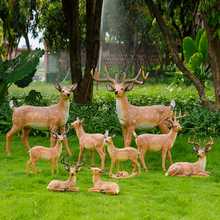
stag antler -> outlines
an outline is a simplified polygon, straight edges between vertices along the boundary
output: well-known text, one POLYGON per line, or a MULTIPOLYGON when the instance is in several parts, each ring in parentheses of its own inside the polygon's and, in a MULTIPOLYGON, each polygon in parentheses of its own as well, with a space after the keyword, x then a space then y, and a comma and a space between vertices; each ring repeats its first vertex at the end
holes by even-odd
POLYGON ((70 165, 69 162, 69 158, 67 162, 68 163, 64 162, 65 156, 65 154, 61 159, 61 163, 66 165, 70 167, 71 169, 72 166, 72 162, 70 165))
POLYGON ((65 132, 61 134, 63 135, 69 132, 70 128, 69 123, 68 126, 68 130, 65 132))
POLYGON ((196 143, 195 140, 196 136, 195 134, 193 141, 194 142, 190 142, 190 138, 189 136, 188 142, 189 144, 193 144, 199 146, 199 149, 201 149, 201 140, 199 138, 199 143, 196 143))
POLYGON ((98 82, 112 82, 114 84, 118 83, 117 82, 117 76, 116 74, 116 79, 115 80, 109 77, 109 75, 107 71, 107 69, 105 66, 106 76, 107 74, 107 79, 103 79, 99 78, 99 75, 97 71, 97 67, 96 70, 96 78, 94 77, 93 70, 91 70, 91 74, 93 79, 98 82))
POLYGON ((213 145, 214 143, 212 137, 210 135, 210 142, 206 144, 206 140, 204 140, 204 145, 203 150, 206 150, 206 147, 210 145, 213 145))
POLYGON ((189 113, 185 111, 184 115, 182 117, 181 115, 181 111, 180 109, 179 115, 180 116, 176 117, 177 112, 175 111, 174 117, 174 121, 176 121, 178 119, 186 117, 188 114, 189 113))

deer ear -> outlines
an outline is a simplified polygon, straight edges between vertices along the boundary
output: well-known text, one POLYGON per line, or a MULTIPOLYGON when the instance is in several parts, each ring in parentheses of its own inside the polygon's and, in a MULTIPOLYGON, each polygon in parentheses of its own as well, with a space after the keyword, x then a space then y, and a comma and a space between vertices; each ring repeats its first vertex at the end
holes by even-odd
POLYGON ((111 138, 113 139, 116 135, 114 133, 111 138))
POLYGON ((61 86, 57 83, 55 81, 54 85, 57 90, 61 92, 61 86))
POLYGON ((130 84, 125 87, 125 91, 129 91, 133 89, 134 85, 134 83, 132 83, 130 84))
POLYGON ((84 118, 83 117, 80 121, 80 125, 81 124, 84 122, 84 118))
POLYGON ((74 83, 70 88, 72 92, 77 88, 77 83, 74 83))
POLYGON ((167 121, 169 126, 172 127, 173 125, 171 120, 167 119, 166 121, 167 121))
POLYGON ((105 173, 107 170, 108 169, 101 169, 100 173, 105 173))
POLYGON ((69 171, 70 170, 68 166, 66 166, 64 167, 66 171, 69 171))
POLYGON ((52 134, 53 138, 57 139, 57 135, 56 134, 52 134))
POLYGON ((76 168, 76 172, 80 172, 82 169, 80 166, 77 170, 76 168))
POLYGON ((107 83, 106 86, 106 87, 110 92, 114 92, 115 91, 114 87, 107 83))
POLYGON ((212 148, 213 147, 208 147, 205 151, 205 152, 209 152, 212 148))
POLYGON ((192 146, 192 149, 196 152, 198 152, 198 149, 194 146, 192 146))

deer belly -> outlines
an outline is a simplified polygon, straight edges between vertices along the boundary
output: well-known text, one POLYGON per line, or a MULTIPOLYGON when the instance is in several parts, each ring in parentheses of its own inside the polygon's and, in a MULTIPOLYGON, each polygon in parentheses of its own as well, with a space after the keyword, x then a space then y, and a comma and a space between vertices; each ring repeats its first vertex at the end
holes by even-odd
POLYGON ((28 124, 24 127, 28 127, 40 130, 48 130, 48 125, 45 123, 30 123, 28 124))
POLYGON ((85 144, 85 148, 89 150, 95 150, 95 147, 94 146, 86 145, 85 144))
POLYGON ((51 159, 51 156, 49 155, 42 155, 40 159, 46 161, 47 161, 51 159))
POLYGON ((148 149, 148 151, 153 152, 161 151, 161 145, 150 145, 148 149))
POLYGON ((123 153, 118 153, 117 156, 117 161, 127 161, 129 159, 127 155, 123 153))
POLYGON ((154 123, 150 124, 152 123, 141 123, 143 124, 138 124, 136 128, 138 130, 147 130, 155 127, 157 125, 154 123))

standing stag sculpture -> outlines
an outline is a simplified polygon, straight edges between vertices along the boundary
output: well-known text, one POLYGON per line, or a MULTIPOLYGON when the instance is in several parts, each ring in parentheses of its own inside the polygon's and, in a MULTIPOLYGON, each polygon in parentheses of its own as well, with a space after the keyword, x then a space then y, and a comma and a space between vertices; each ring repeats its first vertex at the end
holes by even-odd
POLYGON ((194 146, 192 147, 195 152, 197 152, 197 157, 199 157, 199 159, 197 162, 193 163, 185 162, 181 162, 175 163, 169 167, 169 168, 165 175, 185 177, 188 176, 209 176, 210 173, 206 171, 205 172, 206 162, 206 156, 208 152, 213 148, 211 147, 206 148, 207 146, 212 145, 214 144, 213 140, 210 135, 210 142, 206 144, 206 140, 204 140, 204 146, 205 147, 201 148, 201 141, 199 138, 199 143, 196 143, 195 140, 196 136, 194 136, 194 138, 193 142, 190 142, 190 138, 189 136, 188 143, 190 144, 199 146, 199 149, 194 146))
POLYGON ((116 99, 116 109, 119 121, 122 126, 122 129, 124 137, 124 147, 130 147, 133 132, 135 129, 140 130, 146 130, 155 127, 162 133, 166 134, 169 133, 168 123, 166 122, 165 118, 170 115, 171 111, 175 105, 175 103, 172 99, 171 105, 167 107, 162 105, 147 106, 141 107, 134 106, 129 103, 127 98, 125 92, 132 90, 135 84, 143 85, 145 81, 149 75, 144 76, 144 71, 140 70, 137 76, 133 79, 126 79, 126 73, 124 76, 122 83, 119 84, 117 81, 117 74, 115 80, 110 78, 106 68, 105 67, 107 79, 101 79, 97 76, 100 75, 96 72, 96 79, 93 75, 93 69, 91 72, 93 79, 98 82, 113 82, 114 86, 107 84, 106 86, 108 90, 115 93, 116 99), (137 80, 139 76, 142 71, 143 81, 141 82, 137 80), (132 83, 126 86, 125 85, 126 83, 132 83))
POLYGON ((167 156, 169 160, 171 165, 172 165, 172 160, 170 150, 173 146, 174 143, 176 139, 177 133, 178 131, 182 130, 182 128, 177 120, 178 119, 186 117, 188 113, 185 113, 182 117, 181 114, 181 110, 178 117, 176 115, 176 110, 174 116, 174 121, 168 117, 166 119, 170 125, 171 127, 169 134, 143 134, 138 136, 133 130, 133 134, 136 139, 136 143, 140 152, 140 157, 139 157, 142 163, 145 170, 147 170, 146 163, 145 165, 144 157, 147 151, 153 152, 162 151, 162 167, 165 172, 165 166, 165 160, 166 156, 167 156))
POLYGON ((69 172, 69 177, 67 181, 63 181, 55 180, 51 181, 48 186, 47 189, 53 191, 64 191, 62 192, 69 191, 80 191, 78 190, 80 189, 75 187, 76 179, 76 173, 80 172, 82 168, 80 167, 83 166, 85 163, 85 157, 83 163, 78 165, 75 165, 75 167, 72 167, 72 162, 70 165, 69 163, 69 159, 67 163, 65 161, 64 163, 65 154, 61 159, 61 163, 66 165, 65 168, 65 170, 69 172))
MULTIPOLYGON (((27 137, 32 128, 40 130, 49 130, 51 125, 53 126, 53 132, 56 132, 58 128, 63 134, 65 131, 65 125, 67 122, 69 115, 70 102, 69 101, 72 92, 76 89, 77 85, 76 83, 70 87, 61 87, 58 83, 54 83, 55 87, 61 94, 60 98, 59 103, 51 106, 45 107, 26 106, 14 107, 12 99, 10 102, 10 107, 14 112, 12 117, 12 121, 13 125, 11 129, 6 136, 6 149, 7 155, 11 155, 10 151, 10 147, 11 139, 16 133, 23 129, 22 136, 21 134, 21 139, 27 150, 29 151, 30 147, 27 140, 27 137)), ((71 155, 68 145, 67 139, 65 139, 64 144, 68 155, 71 155)), ((51 132, 50 143, 50 148, 54 147, 55 141, 51 132)))

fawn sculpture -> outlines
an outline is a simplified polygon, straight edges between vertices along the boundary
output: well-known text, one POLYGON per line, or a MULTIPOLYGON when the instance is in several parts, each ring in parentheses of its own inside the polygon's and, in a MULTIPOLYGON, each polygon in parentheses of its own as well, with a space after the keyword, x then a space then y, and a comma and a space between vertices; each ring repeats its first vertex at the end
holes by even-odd
POLYGON ((72 167, 72 163, 70 164, 68 158, 68 163, 64 162, 65 156, 65 154, 61 159, 61 163, 66 165, 65 168, 65 170, 69 172, 69 177, 67 181, 63 181, 55 180, 51 181, 48 186, 47 189, 53 191, 80 191, 78 190, 80 189, 75 187, 76 179, 76 173, 80 172, 82 168, 80 167, 83 166, 85 163, 85 157, 83 163, 78 165, 75 165, 75 167, 72 167))
POLYGON ((147 106, 141 107, 134 106, 129 103, 125 94, 125 92, 132 90, 135 84, 144 84, 144 83, 148 76, 148 73, 145 77, 143 71, 140 70, 137 76, 133 79, 126 79, 126 73, 122 82, 122 83, 118 84, 117 79, 117 74, 115 80, 109 77, 108 73, 105 67, 107 79, 100 79, 98 74, 96 72, 96 79, 93 75, 93 69, 91 72, 93 79, 98 82, 113 82, 114 86, 107 84, 106 86, 108 90, 115 93, 116 99, 116 109, 118 116, 119 121, 122 126, 122 128, 124 139, 124 147, 129 147, 131 143, 132 133, 135 129, 140 130, 146 130, 155 127, 162 133, 168 134, 169 132, 168 124, 165 119, 171 113, 171 109, 173 109, 175 105, 174 99, 172 100, 171 105, 167 107, 162 105, 147 106), (143 81, 142 82, 138 81, 138 78, 142 71, 143 81), (125 85, 126 83, 132 83, 126 86, 125 85))
POLYGON ((147 168, 144 159, 145 155, 147 151, 153 152, 162 151, 162 167, 165 172, 165 166, 165 160, 166 156, 167 156, 169 160, 171 165, 172 165, 172 160, 170 150, 173 146, 174 143, 176 139, 177 133, 178 131, 182 130, 182 128, 179 123, 180 122, 175 120, 186 117, 189 113, 185 113, 182 117, 181 114, 181 110, 178 117, 176 117, 176 112, 175 110, 174 121, 172 119, 171 120, 169 115, 166 119, 170 125, 171 127, 169 134, 143 134, 138 136, 133 130, 133 134, 136 139, 136 144, 137 144, 140 155, 139 157, 142 163, 145 170, 147 170, 147 168))
POLYGON ((100 173, 103 173, 107 171, 106 169, 95 168, 91 168, 90 166, 89 171, 93 173, 93 181, 94 187, 89 189, 88 188, 88 192, 99 192, 109 194, 118 194, 120 190, 120 189, 117 183, 111 182, 105 182, 101 181, 100 177, 100 173))
POLYGON ((119 163, 120 161, 124 161, 131 160, 133 164, 134 167, 133 168, 132 174, 134 175, 134 173, 136 169, 137 166, 139 170, 139 174, 138 172, 139 176, 141 173, 140 165, 137 160, 138 159, 138 155, 140 154, 138 150, 134 148, 130 147, 122 148, 120 149, 115 147, 112 140, 115 136, 115 134, 111 137, 109 137, 105 136, 106 146, 107 144, 107 149, 109 153, 111 160, 111 166, 109 174, 109 177, 111 177, 112 171, 115 161, 116 161, 117 165, 117 173, 119 173, 119 163))
POLYGON ((28 162, 27 163, 26 172, 28 172, 28 169, 31 163, 32 163, 33 169, 34 169, 34 173, 37 174, 38 172, 36 169, 35 164, 36 164, 38 160, 50 160, 51 162, 51 171, 52 175, 54 173, 53 168, 54 162, 56 167, 57 172, 58 174, 58 167, 57 160, 60 155, 62 151, 62 142, 63 144, 65 137, 66 139, 66 133, 68 133, 70 129, 69 124, 68 126, 68 130, 60 135, 59 135, 51 130, 52 128, 50 130, 54 139, 57 139, 57 142, 55 147, 53 148, 49 148, 41 146, 36 146, 30 149, 28 152, 30 156, 30 158, 28 162))
MULTIPOLYGON (((104 169, 105 156, 106 156, 104 145, 105 145, 104 136, 103 134, 93 134, 85 133, 83 128, 82 125, 83 121, 84 123, 84 118, 80 120, 77 116, 77 120, 71 123, 70 126, 75 128, 76 130, 77 135, 79 139, 80 149, 78 163, 79 164, 84 150, 85 148, 91 151, 90 152, 92 166, 94 166, 93 153, 94 150, 97 150, 101 158, 101 169, 104 169)), ((108 135, 108 131, 106 131, 106 135, 108 135)))
MULTIPOLYGON (((51 106, 45 107, 26 106, 14 107, 12 99, 10 102, 10 107, 14 112, 12 117, 12 121, 13 125, 11 129, 6 136, 6 149, 7 155, 11 155, 10 151, 10 147, 11 139, 16 133, 23 129, 22 136, 21 134, 21 139, 27 150, 29 151, 30 147, 27 140, 27 136, 32 128, 40 130, 49 130, 51 125, 53 126, 53 132, 56 132, 58 128, 63 134, 65 131, 65 125, 67 122, 69 115, 69 110, 70 104, 69 100, 71 96, 71 92, 72 92, 76 89, 77 85, 75 82, 70 88, 66 87, 61 87, 58 83, 54 83, 55 87, 61 94, 60 98, 59 103, 51 106)), ((54 147, 55 141, 51 132, 50 143, 50 148, 54 147)), ((68 145, 67 139, 65 139, 64 143, 68 155, 71 155, 68 145)))
POLYGON ((175 163, 169 167, 169 168, 165 175, 186 177, 187 176, 209 176, 210 173, 206 171, 205 172, 206 162, 206 156, 208 152, 213 148, 211 147, 206 148, 207 146, 212 145, 214 144, 213 140, 210 135, 210 142, 206 144, 206 140, 204 140, 204 146, 205 147, 201 148, 201 141, 199 138, 199 143, 196 143, 195 140, 196 136, 194 136, 194 138, 193 142, 190 142, 190 136, 187 143, 199 146, 199 149, 194 146, 192 147, 195 152, 197 152, 197 157, 199 157, 199 159, 197 162, 193 163, 185 162, 181 162, 175 163))

